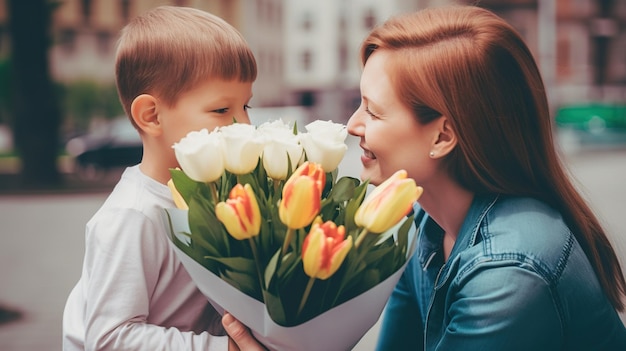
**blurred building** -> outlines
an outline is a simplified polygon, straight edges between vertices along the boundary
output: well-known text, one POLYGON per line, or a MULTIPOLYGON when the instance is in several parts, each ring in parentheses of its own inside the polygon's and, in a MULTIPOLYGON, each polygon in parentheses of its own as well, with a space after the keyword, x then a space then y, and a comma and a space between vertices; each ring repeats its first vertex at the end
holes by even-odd
MULTIPOLYGON (((394 14, 452 2, 477 3, 473 0, 318 0, 312 1, 286 0, 59 0, 53 19, 54 43, 50 51, 51 69, 54 79, 64 82, 87 78, 106 83, 113 81, 113 72, 115 45, 119 31, 129 19, 153 7, 163 4, 197 7, 218 15, 239 29, 250 44, 258 60, 259 76, 254 88, 253 106, 308 105, 316 118, 346 121, 359 102, 358 83, 360 72, 358 56, 359 44, 371 28, 394 14)), ((480 0, 479 5, 495 11, 517 28, 535 55, 542 71, 553 107, 573 102, 590 101, 626 101, 626 0, 480 0)), ((0 0, 0 59, 9 55, 6 0, 0 0)))
POLYGON ((391 0, 387 1, 363 0, 318 0, 314 1, 285 1, 285 19, 285 77, 291 103, 312 107, 314 118, 347 121, 351 114, 359 106, 360 98, 358 89, 360 73, 359 47, 361 42, 372 28, 392 15, 417 9, 438 3, 447 3, 447 0, 391 0))
MULTIPOLYGON (((257 0, 253 1, 225 0, 65 0, 58 1, 53 14, 53 34, 54 42, 50 51, 51 74, 56 81, 67 82, 83 79, 94 80, 101 83, 114 83, 114 58, 117 38, 121 29, 130 19, 151 8, 161 5, 173 5, 199 8, 220 16, 239 30, 249 42, 256 56, 259 70, 257 83, 253 92, 255 105, 262 106, 280 104, 285 93, 281 66, 283 57, 282 22, 282 0, 257 0)), ((6 4, 7 0, 0 0, 0 57, 8 54, 8 41, 6 4)))
POLYGON ((626 0, 481 0, 481 6, 492 9, 516 27, 533 51, 541 70, 553 110, 560 106, 574 103, 597 102, 626 104, 626 0))

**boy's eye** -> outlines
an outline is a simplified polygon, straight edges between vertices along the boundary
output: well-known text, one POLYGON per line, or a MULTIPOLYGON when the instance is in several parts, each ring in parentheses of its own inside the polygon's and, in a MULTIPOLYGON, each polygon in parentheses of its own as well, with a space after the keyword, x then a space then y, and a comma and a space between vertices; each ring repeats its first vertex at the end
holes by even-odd
POLYGON ((245 106, 244 104, 244 110, 246 111, 252 107, 246 104, 245 106))
POLYGON ((369 110, 370 109, 366 107, 365 110, 366 113, 372 117, 377 118, 378 116, 374 113, 369 110))

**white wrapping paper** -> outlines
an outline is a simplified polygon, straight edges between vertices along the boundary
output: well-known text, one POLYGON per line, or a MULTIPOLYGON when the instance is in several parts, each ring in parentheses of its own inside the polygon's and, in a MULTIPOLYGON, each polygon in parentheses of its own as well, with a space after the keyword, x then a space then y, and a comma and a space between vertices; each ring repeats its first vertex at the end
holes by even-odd
MULTIPOLYGON (((195 283, 220 314, 226 310, 251 329, 255 337, 268 348, 272 350, 282 350, 306 351, 311 350, 338 351, 351 350, 378 320, 390 295, 406 266, 406 263, 392 275, 371 289, 336 307, 302 324, 291 327, 284 327, 277 324, 270 317, 264 304, 246 295, 220 278, 188 256, 172 242, 174 250, 195 283)), ((187 220, 187 211, 175 209, 166 209, 172 222, 173 233, 183 241, 189 240, 177 234, 182 232, 189 233, 189 226, 187 220)), ((164 216, 167 227, 169 228, 168 216, 164 216)), ((409 252, 412 256, 414 239, 409 252)))

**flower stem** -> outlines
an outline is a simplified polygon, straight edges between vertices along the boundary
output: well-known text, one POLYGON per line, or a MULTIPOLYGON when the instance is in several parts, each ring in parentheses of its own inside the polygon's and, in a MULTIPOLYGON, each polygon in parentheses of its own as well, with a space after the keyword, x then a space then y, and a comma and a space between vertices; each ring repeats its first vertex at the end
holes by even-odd
POLYGON ((255 261, 255 264, 257 272, 259 278, 259 282, 262 289, 263 290, 265 289, 265 285, 263 275, 261 271, 260 264, 260 260, 259 260, 257 247, 254 238, 248 238, 255 261))
POLYGON ((281 181, 276 179, 272 179, 273 193, 275 194, 279 192, 280 188, 280 183, 281 181))
POLYGON ((287 231, 283 244, 281 252, 281 258, 285 255, 288 249, 294 233, 296 229, 288 228, 287 231))
POLYGON ((296 317, 297 315, 297 318, 300 314, 305 305, 312 288, 316 278, 312 277, 310 277, 301 300, 298 310, 296 317))
POLYGON ((217 204, 219 201, 217 190, 217 186, 214 181, 210 183, 208 183, 209 189, 210 189, 214 204, 217 204))
POLYGON ((368 233, 368 232, 367 228, 363 228, 363 229, 359 234, 356 239, 354 244, 355 248, 359 248, 358 247, 362 242, 365 238, 368 233))

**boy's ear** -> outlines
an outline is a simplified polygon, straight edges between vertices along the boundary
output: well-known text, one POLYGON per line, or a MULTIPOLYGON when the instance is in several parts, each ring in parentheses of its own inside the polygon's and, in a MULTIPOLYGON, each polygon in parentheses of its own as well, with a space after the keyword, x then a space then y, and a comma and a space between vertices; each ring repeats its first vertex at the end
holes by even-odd
POLYGON ((431 157, 435 158, 442 157, 450 153, 456 146, 458 142, 456 132, 452 127, 449 120, 446 116, 442 116, 439 120, 436 121, 436 129, 437 135, 431 151, 431 157))
POLYGON ((156 136, 160 135, 161 129, 157 111, 157 100, 154 96, 147 94, 143 94, 136 97, 131 104, 131 116, 138 127, 145 133, 149 135, 156 136))

